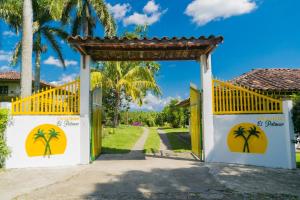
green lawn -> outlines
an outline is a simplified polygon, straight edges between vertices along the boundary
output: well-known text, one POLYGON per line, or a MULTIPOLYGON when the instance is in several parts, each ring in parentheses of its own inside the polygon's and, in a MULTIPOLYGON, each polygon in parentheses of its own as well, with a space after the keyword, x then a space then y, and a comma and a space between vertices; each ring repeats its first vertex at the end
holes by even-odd
POLYGON ((104 137, 102 143, 102 152, 105 153, 115 154, 118 153, 128 153, 139 138, 142 135, 143 131, 142 127, 130 126, 120 125, 119 127, 114 129, 110 128, 105 128, 104 132, 104 137))
POLYGON ((153 127, 151 127, 149 131, 149 134, 144 146, 144 152, 147 153, 154 153, 159 151, 160 145, 160 138, 157 132, 157 128, 153 127))
POLYGON ((300 153, 296 153, 296 159, 297 167, 300 168, 300 153))
POLYGON ((191 145, 186 141, 185 141, 178 136, 181 134, 189 134, 189 130, 185 128, 173 128, 171 129, 163 129, 166 133, 171 146, 174 152, 187 152, 191 151, 191 145))

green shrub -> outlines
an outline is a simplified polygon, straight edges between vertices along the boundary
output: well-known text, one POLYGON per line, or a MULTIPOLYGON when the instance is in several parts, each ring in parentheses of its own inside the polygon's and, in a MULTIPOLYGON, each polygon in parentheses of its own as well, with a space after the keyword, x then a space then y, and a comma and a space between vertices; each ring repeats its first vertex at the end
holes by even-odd
POLYGON ((292 118, 293 122, 295 131, 296 133, 300 133, 300 95, 298 94, 299 95, 294 95, 293 97, 293 101, 292 118))
POLYGON ((8 120, 8 116, 9 112, 7 109, 0 109, 0 168, 4 167, 5 163, 5 159, 9 156, 10 152, 9 149, 6 144, 6 139, 4 133, 5 132, 8 120))

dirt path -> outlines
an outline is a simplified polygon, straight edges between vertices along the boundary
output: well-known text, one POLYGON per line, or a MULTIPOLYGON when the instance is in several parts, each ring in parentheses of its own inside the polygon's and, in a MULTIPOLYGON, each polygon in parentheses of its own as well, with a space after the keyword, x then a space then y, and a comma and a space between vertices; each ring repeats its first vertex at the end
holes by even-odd
POLYGON ((139 139, 135 144, 131 150, 131 152, 138 151, 143 151, 144 149, 144 145, 148 137, 149 133, 149 129, 144 127, 143 128, 143 133, 141 137, 139 139))

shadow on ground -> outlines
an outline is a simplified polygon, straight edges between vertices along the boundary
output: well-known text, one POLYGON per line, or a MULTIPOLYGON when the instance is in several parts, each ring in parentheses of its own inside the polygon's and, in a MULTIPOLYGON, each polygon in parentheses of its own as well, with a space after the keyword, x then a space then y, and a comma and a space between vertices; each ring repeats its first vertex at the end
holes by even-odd
POLYGON ((130 149, 120 149, 116 148, 102 147, 102 153, 105 154, 122 154, 129 153, 130 151, 130 149))
POLYGON ((98 158, 98 160, 144 160, 146 159, 143 150, 133 150, 128 152, 120 153, 115 153, 117 151, 113 149, 114 153, 106 153, 105 152, 101 154, 98 158))
MULTIPOLYGON (((240 191, 233 190, 225 186, 215 179, 215 177, 209 173, 209 168, 201 166, 193 166, 193 167, 178 169, 154 169, 150 171, 132 170, 112 178, 110 182, 102 183, 96 183, 92 192, 82 197, 85 199, 94 199, 127 200, 150 199, 161 200, 210 199, 226 199, 230 200, 251 199, 299 199, 296 195, 285 193, 268 192, 259 189, 254 192, 248 192, 247 189, 240 191)), ((259 176, 263 177, 264 175, 257 171, 256 172, 259 176)), ((251 176, 251 173, 247 172, 247 176, 251 176)), ((236 175, 232 177, 233 179, 236 175)))
POLYGON ((188 132, 167 132, 164 134, 166 134, 169 141, 171 147, 173 151, 190 151, 191 149, 191 143, 190 139, 189 134, 188 132))

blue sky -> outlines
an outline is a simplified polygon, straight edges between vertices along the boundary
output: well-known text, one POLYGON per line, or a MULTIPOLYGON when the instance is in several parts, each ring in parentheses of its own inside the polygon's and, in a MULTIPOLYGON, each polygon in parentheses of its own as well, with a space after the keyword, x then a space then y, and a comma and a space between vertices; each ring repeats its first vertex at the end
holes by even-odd
MULTIPOLYGON (((300 68, 300 14, 299 9, 300 1, 296 0, 283 1, 279 0, 195 0, 191 1, 185 0, 138 0, 107 0, 110 9, 118 24, 118 33, 122 34, 125 30, 132 30, 136 24, 150 23, 148 36, 170 36, 197 36, 222 35, 225 41, 217 48, 212 57, 213 71, 214 76, 227 80, 235 77, 254 68, 300 68)), ((190 61, 186 62, 181 61, 177 62, 161 62, 161 69, 158 75, 157 80, 164 95, 159 99, 151 95, 146 96, 147 103, 142 109, 159 109, 168 102, 171 97, 187 98, 188 94, 190 81, 200 86, 200 70, 198 62, 190 61)), ((67 44, 61 43, 64 49, 64 55, 68 65, 67 69, 63 69, 57 61, 57 57, 50 49, 42 58, 42 79, 50 82, 61 83, 72 80, 79 73, 79 54, 70 49, 67 44)), ((1 33, 0 52, 0 71, 9 70, 9 56, 20 36, 15 35, 4 23, 0 22, 1 33)), ((103 36, 103 29, 99 26, 96 31, 96 36, 103 36)), ((18 65, 12 69, 19 70, 18 65)))

